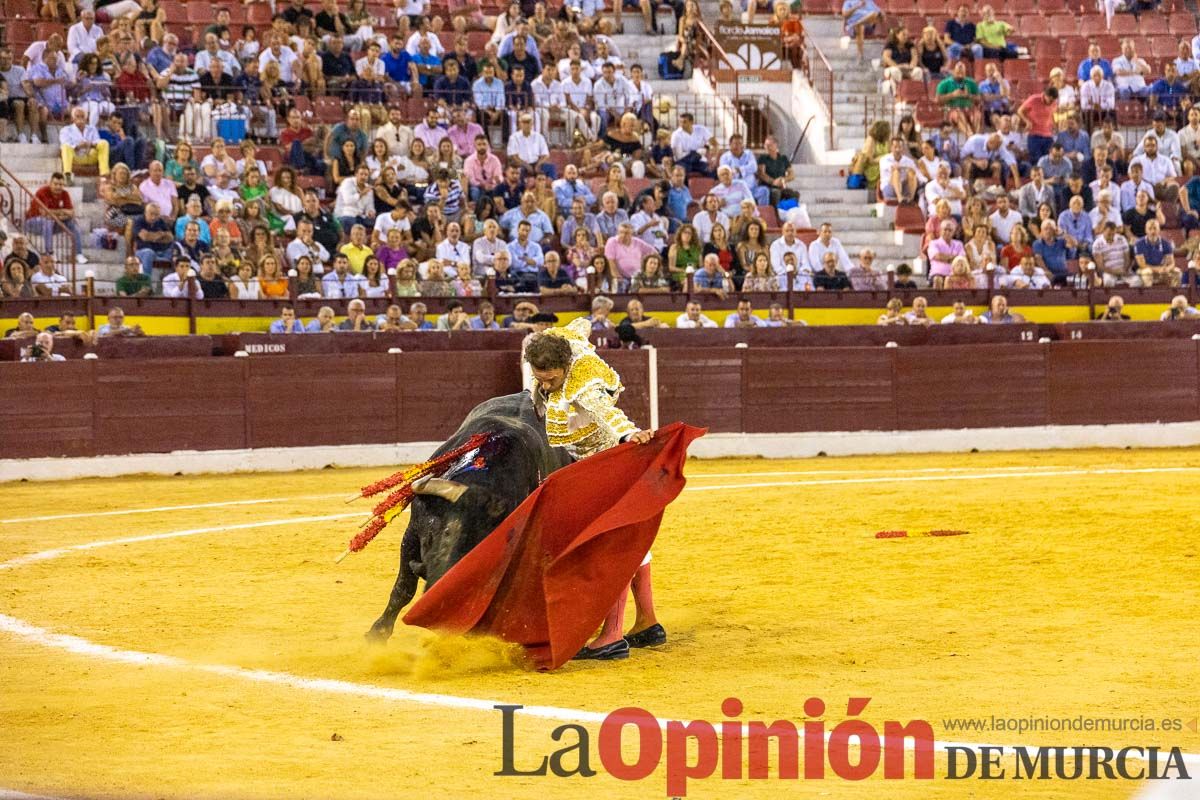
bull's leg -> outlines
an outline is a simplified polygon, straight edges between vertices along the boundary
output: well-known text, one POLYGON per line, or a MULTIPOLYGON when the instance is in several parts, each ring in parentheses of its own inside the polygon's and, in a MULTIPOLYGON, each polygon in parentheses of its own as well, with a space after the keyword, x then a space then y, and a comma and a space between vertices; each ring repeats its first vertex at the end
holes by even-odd
POLYGON ((418 575, 413 571, 412 563, 420 561, 420 543, 416 532, 408 530, 402 541, 399 573, 390 595, 388 604, 382 615, 375 621, 366 635, 367 640, 383 643, 391 636, 395 622, 401 610, 408 604, 415 594, 418 575))

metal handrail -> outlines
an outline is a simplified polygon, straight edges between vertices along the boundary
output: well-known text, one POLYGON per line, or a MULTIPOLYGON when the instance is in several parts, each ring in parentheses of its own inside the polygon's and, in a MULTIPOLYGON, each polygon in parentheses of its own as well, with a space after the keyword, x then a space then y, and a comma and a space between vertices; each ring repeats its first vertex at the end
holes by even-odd
POLYGON ((799 67, 812 88, 828 119, 828 145, 831 149, 836 146, 835 137, 834 96, 834 72, 832 66, 817 44, 814 38, 808 35, 806 30, 801 31, 801 62, 799 67))
MULTIPOLYGON (((20 231, 29 238, 25 224, 28 211, 33 204, 44 207, 33 192, 10 171, 4 163, 0 162, 0 214, 7 217, 14 230, 20 231)), ((69 277, 73 292, 77 291, 76 252, 73 235, 60 220, 54 219, 55 231, 52 237, 53 249, 52 256, 61 273, 69 277), (69 267, 69 274, 64 270, 69 267)))

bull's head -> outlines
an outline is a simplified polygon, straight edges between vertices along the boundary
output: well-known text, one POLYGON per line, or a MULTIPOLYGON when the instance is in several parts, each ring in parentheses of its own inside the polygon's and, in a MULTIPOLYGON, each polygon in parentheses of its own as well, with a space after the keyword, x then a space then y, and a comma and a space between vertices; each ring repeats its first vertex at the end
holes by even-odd
POLYGON ((502 522, 522 498, 508 498, 480 485, 439 478, 426 478, 413 484, 417 500, 412 506, 408 530, 415 533, 419 542, 420 562, 409 562, 409 570, 431 585, 502 522), (435 496, 438 500, 421 500, 435 496))

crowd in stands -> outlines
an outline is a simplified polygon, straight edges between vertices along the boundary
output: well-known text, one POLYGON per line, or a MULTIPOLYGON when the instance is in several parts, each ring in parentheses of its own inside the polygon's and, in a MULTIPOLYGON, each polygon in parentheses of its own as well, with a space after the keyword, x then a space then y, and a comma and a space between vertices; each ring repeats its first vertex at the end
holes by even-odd
MULTIPOLYGON (((1054 286, 1179 286, 1200 250, 1200 78, 1200 36, 1179 41, 1175 59, 1157 59, 1155 69, 1138 51, 1138 39, 1123 38, 1114 52, 1104 52, 1099 41, 1088 41, 1087 56, 1076 63, 1037 63, 1048 79, 1031 90, 1029 80, 1007 77, 1029 73, 1028 67, 1006 65, 1029 55, 1008 40, 1016 31, 989 6, 960 5, 940 30, 926 25, 915 38, 903 27, 889 31, 881 60, 883 90, 895 96, 902 113, 895 130, 886 120, 873 125, 850 170, 867 181, 874 197, 899 207, 897 226, 923 235, 921 249, 932 288, 1044 288, 1054 286), (926 117, 923 128, 913 114, 926 117)), ((847 24, 875 8, 870 0, 847 0, 847 24)), ((1149 1, 1131 9, 1146 17, 1159 12, 1149 1)), ((1060 60, 1071 42, 1056 43, 1060 60)), ((1046 20, 1031 12, 1031 25, 1046 20)))

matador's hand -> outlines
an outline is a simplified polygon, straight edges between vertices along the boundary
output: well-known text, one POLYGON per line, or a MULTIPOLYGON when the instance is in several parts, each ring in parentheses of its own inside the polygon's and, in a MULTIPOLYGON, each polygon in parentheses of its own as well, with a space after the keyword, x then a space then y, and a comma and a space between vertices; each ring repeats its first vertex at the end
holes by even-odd
POLYGON ((639 430, 629 436, 627 441, 630 441, 639 444, 644 444, 649 442, 653 436, 653 431, 647 430, 639 430))

